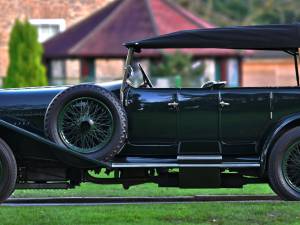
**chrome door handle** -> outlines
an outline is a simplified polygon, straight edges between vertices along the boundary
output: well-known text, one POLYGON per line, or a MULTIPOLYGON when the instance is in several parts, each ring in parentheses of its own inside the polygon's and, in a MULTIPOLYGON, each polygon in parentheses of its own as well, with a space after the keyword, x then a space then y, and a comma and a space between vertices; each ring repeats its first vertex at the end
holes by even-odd
POLYGON ((221 101, 219 104, 222 106, 220 107, 228 106, 231 104, 227 102, 221 101))
POLYGON ((174 101, 175 102, 172 102, 168 103, 168 106, 171 106, 175 108, 180 104, 178 103, 174 101))

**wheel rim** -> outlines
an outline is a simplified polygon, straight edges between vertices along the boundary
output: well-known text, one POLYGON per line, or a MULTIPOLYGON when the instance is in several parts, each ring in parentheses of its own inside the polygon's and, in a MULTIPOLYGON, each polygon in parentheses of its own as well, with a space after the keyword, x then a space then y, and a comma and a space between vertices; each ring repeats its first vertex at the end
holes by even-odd
POLYGON ((282 170, 284 178, 290 187, 294 189, 295 191, 300 192, 300 141, 299 141, 292 145, 291 145, 285 153, 283 158, 282 165, 282 170))
POLYGON ((89 97, 80 97, 82 98, 77 98, 71 101, 63 107, 58 116, 58 133, 63 143, 69 148, 74 151, 82 153, 90 153, 98 150, 102 148, 111 140, 114 128, 113 117, 111 112, 107 106, 104 103, 97 99, 89 97))

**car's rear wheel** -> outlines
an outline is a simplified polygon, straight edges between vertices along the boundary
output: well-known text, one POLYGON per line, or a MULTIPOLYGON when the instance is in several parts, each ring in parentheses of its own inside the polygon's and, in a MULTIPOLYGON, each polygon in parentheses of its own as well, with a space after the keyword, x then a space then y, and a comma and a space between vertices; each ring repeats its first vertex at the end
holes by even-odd
POLYGON ((94 85, 83 84, 71 87, 62 92, 55 97, 49 105, 45 117, 45 130, 46 134, 50 139, 59 144, 64 146, 73 151, 87 155, 95 159, 102 160, 108 160, 118 153, 124 145, 127 131, 127 118, 124 110, 120 102, 112 93, 101 87, 94 85))
POLYGON ((0 138, 0 202, 4 201, 11 195, 14 190, 16 182, 17 176, 17 164, 14 156, 11 149, 10 148, 6 143, 5 141, 0 138))
POLYGON ((271 185, 275 192, 282 198, 288 200, 300 200, 300 127, 297 127, 290 130, 285 133, 278 139, 273 148, 269 157, 268 164, 268 174, 271 185))

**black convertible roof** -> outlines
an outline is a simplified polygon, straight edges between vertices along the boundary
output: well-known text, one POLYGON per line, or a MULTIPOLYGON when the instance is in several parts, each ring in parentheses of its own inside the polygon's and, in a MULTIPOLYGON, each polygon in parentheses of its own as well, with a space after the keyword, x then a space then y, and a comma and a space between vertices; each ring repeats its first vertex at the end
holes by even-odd
POLYGON ((247 26, 242 26, 219 28, 188 30, 180 31, 146 39, 137 41, 129 42, 124 45, 128 48, 133 48, 137 50, 145 48, 150 48, 154 49, 159 48, 214 48, 237 49, 269 50, 281 50, 292 51, 297 50, 300 45, 300 24, 282 24, 278 25, 269 25, 247 26))

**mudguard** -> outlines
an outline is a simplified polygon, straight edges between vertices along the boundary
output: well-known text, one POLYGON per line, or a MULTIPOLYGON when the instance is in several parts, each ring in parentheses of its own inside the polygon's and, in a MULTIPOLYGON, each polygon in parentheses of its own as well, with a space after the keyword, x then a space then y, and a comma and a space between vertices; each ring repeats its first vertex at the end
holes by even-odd
POLYGON ((260 158, 261 164, 261 174, 264 174, 266 171, 267 162, 267 158, 271 150, 273 145, 279 136, 282 130, 286 128, 286 127, 290 127, 291 128, 295 126, 300 125, 300 114, 293 114, 281 120, 274 128, 270 133, 267 138, 263 146, 260 158), (297 123, 298 121, 299 123, 299 124, 297 123))
POLYGON ((88 157, 83 154, 81 154, 71 151, 64 147, 58 145, 38 135, 11 124, 3 120, 0 120, 0 137, 7 141, 17 158, 21 158, 19 156, 34 155, 38 158, 43 158, 43 156, 50 156, 56 159, 62 163, 72 167, 81 168, 94 168, 105 167, 109 164, 88 157), (38 152, 40 157, 36 156, 38 152), (14 146, 18 146, 15 149, 14 146))

